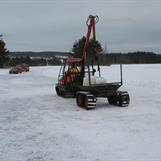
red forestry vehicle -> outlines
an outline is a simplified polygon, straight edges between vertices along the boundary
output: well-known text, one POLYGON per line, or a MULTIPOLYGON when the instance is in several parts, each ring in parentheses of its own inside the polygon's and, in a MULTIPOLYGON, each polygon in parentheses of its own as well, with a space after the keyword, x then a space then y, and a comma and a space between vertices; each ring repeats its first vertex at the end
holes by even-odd
POLYGON ((28 72, 29 70, 29 65, 28 65, 24 63, 23 64, 17 65, 14 67, 12 67, 9 71, 10 74, 18 74, 24 72, 28 72))
MULTIPOLYGON (((122 66, 120 63, 120 75, 121 81, 117 82, 106 83, 105 79, 101 76, 99 61, 98 61, 97 62, 97 71, 99 76, 96 76, 96 69, 94 69, 96 66, 93 66, 93 64, 88 65, 87 66, 85 62, 91 33, 93 30, 93 36, 94 42, 96 42, 95 25, 98 21, 99 20, 98 16, 94 16, 90 15, 87 20, 88 31, 87 33, 85 45, 83 50, 82 57, 78 58, 70 58, 64 59, 64 62, 61 67, 59 73, 58 77, 58 81, 55 86, 56 92, 58 96, 67 97, 76 97, 76 99, 77 105, 86 109, 94 109, 96 105, 97 99, 99 97, 106 97, 108 100, 109 104, 112 104, 117 105, 123 107, 128 106, 128 105, 130 101, 129 95, 127 91, 122 91, 118 90, 122 85, 123 84, 122 77, 122 66)), ((94 55, 93 56, 98 60, 98 55, 96 54, 98 53, 93 53, 94 55)))

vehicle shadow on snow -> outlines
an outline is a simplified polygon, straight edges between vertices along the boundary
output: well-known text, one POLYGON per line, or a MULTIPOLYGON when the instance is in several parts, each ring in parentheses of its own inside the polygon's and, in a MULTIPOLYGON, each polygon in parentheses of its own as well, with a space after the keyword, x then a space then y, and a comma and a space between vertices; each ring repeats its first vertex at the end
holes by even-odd
MULTIPOLYGON (((79 110, 83 109, 81 110, 86 110, 85 108, 81 107, 78 106, 76 102, 76 99, 74 98, 65 98, 57 96, 57 94, 55 94, 51 97, 55 100, 56 100, 57 103, 55 104, 59 103, 57 104, 61 104, 62 107, 60 108, 68 108, 69 111, 69 109, 72 110, 79 110)), ((95 109, 96 110, 102 109, 113 108, 121 108, 118 106, 109 104, 107 99, 100 99, 100 100, 98 99, 95 109)))
POLYGON ((118 106, 110 104, 107 102, 108 103, 103 102, 99 102, 99 104, 98 102, 95 109, 99 109, 97 110, 101 109, 105 109, 110 108, 110 109, 115 108, 121 108, 118 106))

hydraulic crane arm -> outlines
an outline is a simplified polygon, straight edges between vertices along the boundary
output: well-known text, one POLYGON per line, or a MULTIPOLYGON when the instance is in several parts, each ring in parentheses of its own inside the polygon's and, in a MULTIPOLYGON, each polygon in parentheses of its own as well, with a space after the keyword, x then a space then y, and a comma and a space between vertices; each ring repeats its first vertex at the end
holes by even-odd
POLYGON ((82 58, 83 62, 86 58, 88 48, 89 44, 89 42, 92 30, 93 30, 93 34, 94 44, 96 41, 96 37, 95 28, 95 24, 98 22, 99 18, 100 17, 96 16, 89 15, 89 16, 86 23, 88 27, 88 32, 87 33, 85 45, 83 51, 82 58))

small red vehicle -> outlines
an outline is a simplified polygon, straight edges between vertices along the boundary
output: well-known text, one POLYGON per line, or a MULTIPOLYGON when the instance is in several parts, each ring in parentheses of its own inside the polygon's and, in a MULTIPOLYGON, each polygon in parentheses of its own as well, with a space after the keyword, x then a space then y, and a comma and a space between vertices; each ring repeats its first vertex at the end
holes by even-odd
POLYGON ((29 72, 29 65, 27 64, 22 64, 20 65, 23 71, 25 72, 29 72))
POLYGON ((28 72, 29 70, 29 65, 25 64, 20 64, 22 65, 16 65, 16 66, 11 68, 9 72, 9 74, 18 74, 24 72, 28 72))

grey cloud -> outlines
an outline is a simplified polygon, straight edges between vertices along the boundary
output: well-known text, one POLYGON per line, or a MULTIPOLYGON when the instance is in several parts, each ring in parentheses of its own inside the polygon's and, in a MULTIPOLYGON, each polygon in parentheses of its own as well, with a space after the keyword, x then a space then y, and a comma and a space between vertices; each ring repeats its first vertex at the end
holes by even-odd
POLYGON ((13 51, 24 50, 36 51, 45 50, 50 50, 69 51, 72 47, 73 42, 86 34, 87 28, 85 23, 86 19, 89 14, 98 14, 100 18, 100 22, 96 25, 97 35, 98 39, 103 45, 107 43, 107 48, 111 51, 121 51, 146 50, 151 51, 151 50, 159 52, 161 51, 161 37, 160 39, 161 31, 161 10, 160 12, 161 2, 156 0, 152 1, 146 1, 142 0, 138 1, 130 0, 93 0, 81 0, 83 1, 75 0, 32 0, 0 0, 0 17, 1 21, 0 28, 0 33, 4 34, 4 38, 9 49, 13 51))

